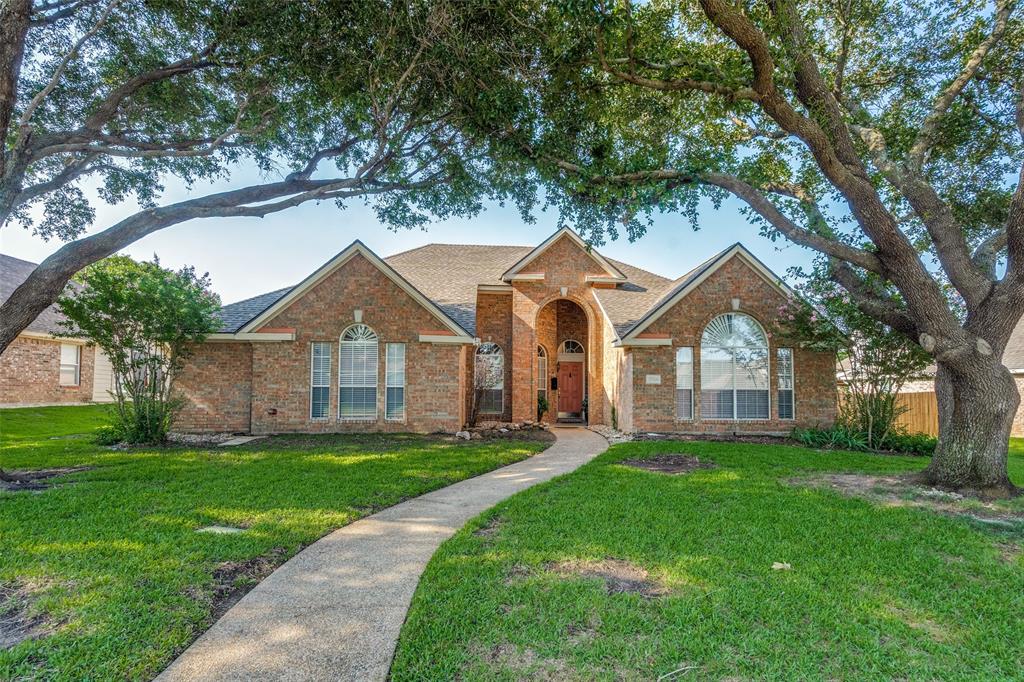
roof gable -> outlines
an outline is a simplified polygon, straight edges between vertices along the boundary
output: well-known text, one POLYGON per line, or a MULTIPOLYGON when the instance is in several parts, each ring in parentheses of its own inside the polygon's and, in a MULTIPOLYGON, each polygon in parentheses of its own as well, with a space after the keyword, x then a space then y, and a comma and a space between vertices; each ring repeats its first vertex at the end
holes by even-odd
POLYGON ((625 333, 620 336, 622 342, 633 340, 671 308, 688 295, 724 265, 735 258, 739 258, 770 285, 786 297, 795 296, 795 292, 777 275, 773 272, 740 243, 736 243, 702 264, 673 283, 672 287, 625 333))
MULTIPOLYGON (((445 328, 457 336, 469 336, 467 331, 405 279, 392 267, 380 258, 360 241, 357 240, 318 269, 295 287, 266 295, 265 299, 273 299, 269 305, 235 330, 238 334, 255 332, 303 295, 341 267, 357 254, 363 257, 443 324, 445 328), (284 294, 274 298, 277 293, 284 294)), ((257 300, 250 299, 235 306, 257 300)))
POLYGON ((600 267, 612 280, 625 281, 626 277, 621 271, 589 245, 572 229, 565 227, 557 231, 539 245, 524 256, 503 274, 501 278, 504 282, 511 281, 515 276, 525 272, 527 266, 562 238, 566 238, 571 241, 600 267))

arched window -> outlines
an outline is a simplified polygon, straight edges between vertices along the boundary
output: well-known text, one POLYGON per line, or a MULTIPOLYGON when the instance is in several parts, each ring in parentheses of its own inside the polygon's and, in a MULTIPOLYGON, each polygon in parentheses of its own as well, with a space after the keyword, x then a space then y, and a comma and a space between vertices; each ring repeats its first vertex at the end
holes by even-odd
POLYGON ((493 343, 483 343, 476 350, 475 363, 474 388, 477 394, 478 412, 484 414, 501 414, 503 410, 504 364, 503 353, 500 347, 493 343))
POLYGON ((561 345, 559 352, 559 354, 584 354, 584 347, 580 342, 570 339, 566 339, 561 345))
POLYGON ((537 350, 537 386, 538 398, 543 397, 547 398, 548 380, 548 365, 547 352, 543 346, 538 345, 537 350))
POLYGON ((739 313, 727 313, 714 318, 704 330, 701 341, 701 416, 710 419, 766 419, 770 418, 768 340, 760 324, 750 316, 739 313))
POLYGON ((340 343, 339 384, 339 416, 343 419, 377 419, 378 337, 369 326, 357 324, 350 327, 343 332, 340 343))

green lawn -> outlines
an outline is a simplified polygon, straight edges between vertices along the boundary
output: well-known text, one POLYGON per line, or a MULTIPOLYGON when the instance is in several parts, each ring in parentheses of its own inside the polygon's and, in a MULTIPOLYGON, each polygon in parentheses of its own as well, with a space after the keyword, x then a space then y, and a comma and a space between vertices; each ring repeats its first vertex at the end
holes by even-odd
MULTIPOLYGON (((828 472, 898 473, 924 467, 925 459, 808 450, 796 447, 666 441, 620 444, 576 472, 517 495, 477 519, 442 546, 429 565, 406 622, 392 670, 392 680, 598 680, 811 679, 985 679, 1024 679, 1024 526, 993 526, 907 506, 883 505, 790 483, 793 479, 828 472), (604 579, 568 574, 564 563, 608 560, 626 560, 649 572, 649 580, 667 594, 651 598, 631 593, 609 593, 604 579), (673 476, 621 466, 619 460, 675 452, 692 453, 717 464, 717 468, 673 476), (792 570, 772 570, 773 562, 789 563, 792 570)), ((1012 445, 1011 478, 1024 486, 1024 440, 1012 445)))
POLYGON ((95 468, 58 479, 58 486, 41 492, 0 492, 0 603, 0 636, 14 602, 30 604, 23 617, 44 619, 35 631, 53 633, 0 651, 0 679, 150 679, 209 624, 215 571, 263 556, 277 564, 329 531, 383 507, 524 458, 544 447, 536 442, 494 441, 450 442, 418 436, 349 436, 277 437, 237 448, 212 450, 176 448, 121 452, 95 446, 86 434, 103 422, 103 407, 0 410, 0 467, 26 469, 88 465, 95 468), (194 530, 212 523, 248 528, 236 535, 197 534, 194 530))

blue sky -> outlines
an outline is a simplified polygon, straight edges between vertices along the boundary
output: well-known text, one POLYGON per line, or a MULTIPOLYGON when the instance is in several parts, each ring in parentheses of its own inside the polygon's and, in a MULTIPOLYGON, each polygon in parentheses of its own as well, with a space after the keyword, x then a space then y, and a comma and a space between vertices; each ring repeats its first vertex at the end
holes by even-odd
MULTIPOLYGON (((157 254, 165 266, 176 267, 188 264, 210 273, 214 288, 226 304, 298 282, 357 238, 383 257, 431 242, 536 245, 556 229, 557 216, 553 212, 538 213, 535 224, 524 224, 515 208, 490 205, 478 217, 433 223, 424 230, 392 232, 379 223, 371 209, 356 201, 343 210, 328 202, 320 205, 308 204, 262 218, 242 218, 194 220, 164 229, 133 244, 123 252, 143 260, 157 254)), ((759 235, 739 212, 740 202, 729 199, 717 211, 708 203, 702 208, 701 231, 693 232, 687 220, 677 215, 659 215, 652 230, 632 244, 623 237, 600 248, 602 254, 671 278, 678 277, 701 261, 739 240, 772 269, 783 277, 790 266, 810 264, 812 252, 783 241, 772 243, 759 235)), ((0 252, 37 263, 61 246, 57 241, 47 242, 12 224, 0 232, 0 252)), ((230 180, 195 187, 190 193, 182 184, 168 181, 164 201, 173 201, 250 182, 266 181, 254 169, 240 168, 230 180)), ((98 231, 138 209, 133 203, 111 206, 96 200, 98 218, 92 231, 98 231)))

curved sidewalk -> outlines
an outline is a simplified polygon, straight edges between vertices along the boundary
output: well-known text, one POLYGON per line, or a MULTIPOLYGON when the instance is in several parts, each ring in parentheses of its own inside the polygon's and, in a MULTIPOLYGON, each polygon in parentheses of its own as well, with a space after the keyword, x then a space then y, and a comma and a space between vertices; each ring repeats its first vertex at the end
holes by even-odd
POLYGON ((404 618, 423 570, 436 549, 470 519, 513 494, 554 477, 572 471, 604 451, 609 445, 600 435, 581 427, 555 427, 556 442, 539 455, 398 504, 330 533, 289 560, 247 594, 161 674, 156 680, 386 680, 404 618))

